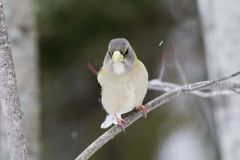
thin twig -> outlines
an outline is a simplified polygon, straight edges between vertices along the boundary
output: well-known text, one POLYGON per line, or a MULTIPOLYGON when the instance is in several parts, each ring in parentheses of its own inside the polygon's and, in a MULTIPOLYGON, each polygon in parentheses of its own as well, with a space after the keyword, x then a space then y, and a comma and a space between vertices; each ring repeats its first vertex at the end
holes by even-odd
POLYGON ((97 69, 89 62, 87 62, 86 65, 89 70, 95 75, 99 74, 98 73, 97 69))
POLYGON ((240 71, 239 71, 235 73, 225 77, 212 81, 210 82, 212 83, 205 84, 201 86, 201 89, 203 89, 209 86, 210 85, 214 84, 217 85, 222 82, 237 76, 240 74, 240 71))
POLYGON ((176 47, 174 42, 172 42, 171 45, 172 52, 174 57, 174 60, 176 67, 177 70, 183 83, 186 84, 187 84, 187 81, 184 75, 180 64, 177 57, 176 52, 176 47))
POLYGON ((161 81, 163 80, 163 78, 165 70, 165 57, 163 52, 162 51, 160 59, 161 67, 161 68, 158 79, 161 81))
POLYGON ((218 80, 216 80, 220 82, 221 81, 227 80, 234 77, 238 76, 240 73, 240 71, 237 72, 226 77, 221 78, 218 80))
MULTIPOLYGON (((240 72, 231 75, 217 80, 211 81, 206 81, 198 82, 177 87, 178 88, 173 89, 158 97, 151 101, 145 105, 149 111, 149 112, 159 107, 162 107, 163 105, 164 104, 172 99, 177 96, 190 94, 192 92, 198 90, 205 89, 209 89, 215 85, 223 83, 223 81, 227 80, 240 74, 240 72)), ((103 134, 97 139, 80 154, 75 160, 86 160, 88 159, 105 144, 112 139, 121 132, 123 131, 122 127, 114 126, 111 128, 103 134)), ((127 122, 124 126, 125 129, 143 116, 140 112, 132 112, 130 115, 123 119, 127 122)), ((232 86, 236 86, 239 88, 240 86, 238 81, 237 84, 233 84, 232 86)))
MULTIPOLYGON (((160 56, 160 60, 161 68, 160 73, 158 78, 161 82, 163 79, 163 78, 165 70, 165 61, 164 52, 162 52, 160 56)), ((162 42, 161 40, 158 46, 161 47, 163 43, 163 39, 162 42)))

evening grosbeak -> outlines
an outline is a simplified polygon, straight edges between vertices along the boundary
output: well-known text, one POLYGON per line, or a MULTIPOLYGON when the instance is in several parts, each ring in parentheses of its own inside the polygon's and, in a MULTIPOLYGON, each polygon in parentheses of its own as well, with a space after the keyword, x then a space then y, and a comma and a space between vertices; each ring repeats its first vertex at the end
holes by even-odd
POLYGON ((107 52, 104 59, 103 65, 98 74, 97 78, 99 83, 100 91, 100 100, 103 106, 107 113, 105 121, 101 124, 101 128, 107 128, 113 124, 118 125, 123 127, 124 123, 126 123, 121 117, 122 114, 129 112, 135 108, 143 112, 145 116, 148 111, 146 107, 142 105, 143 100, 147 92, 148 80, 148 73, 144 65, 137 57, 133 49, 130 44, 126 39, 122 38, 117 38, 110 41, 107 52))

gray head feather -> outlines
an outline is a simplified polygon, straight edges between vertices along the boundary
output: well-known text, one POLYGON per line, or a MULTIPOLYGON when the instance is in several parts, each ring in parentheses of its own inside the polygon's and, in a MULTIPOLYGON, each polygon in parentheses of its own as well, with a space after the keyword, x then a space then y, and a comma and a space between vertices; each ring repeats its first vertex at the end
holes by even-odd
POLYGON ((112 55, 115 51, 119 51, 124 57, 124 59, 123 63, 127 70, 128 70, 132 69, 136 59, 136 55, 133 49, 127 39, 123 38, 116 38, 111 40, 108 46, 108 50, 105 57, 104 62, 104 66, 105 66, 111 71, 112 71, 112 67, 113 63, 111 59, 112 58, 111 53, 112 55))

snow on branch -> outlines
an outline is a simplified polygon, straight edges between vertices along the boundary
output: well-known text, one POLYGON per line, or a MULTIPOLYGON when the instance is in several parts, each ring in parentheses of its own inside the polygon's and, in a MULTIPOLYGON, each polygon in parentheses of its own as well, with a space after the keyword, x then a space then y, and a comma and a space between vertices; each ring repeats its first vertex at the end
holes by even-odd
MULTIPOLYGON (((149 102, 145 105, 150 112, 157 108, 162 107, 166 103, 176 97, 186 95, 192 94, 198 96, 206 98, 208 97, 212 97, 220 95, 227 95, 235 93, 236 94, 240 94, 240 81, 227 81, 230 79, 239 75, 240 71, 228 76, 216 80, 208 81, 204 81, 188 84, 181 86, 171 83, 166 82, 162 82, 158 79, 153 80, 149 81, 149 89, 152 89, 162 91, 167 92, 149 102), (218 89, 218 91, 211 91, 214 89, 218 89)), ((108 130, 98 138, 81 153, 75 160, 86 160, 88 159, 105 144, 116 136, 123 131, 123 128, 118 126, 114 126, 108 130)), ((124 125, 124 129, 128 127, 143 116, 141 112, 133 112, 124 119, 127 123, 124 125)))

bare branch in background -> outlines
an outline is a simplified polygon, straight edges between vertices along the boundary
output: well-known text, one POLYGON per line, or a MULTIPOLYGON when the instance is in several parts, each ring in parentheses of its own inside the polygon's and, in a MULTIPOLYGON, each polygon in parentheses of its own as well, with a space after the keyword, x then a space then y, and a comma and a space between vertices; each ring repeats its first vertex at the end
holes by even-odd
MULTIPOLYGON (((162 52, 160 56, 160 62, 161 66, 160 70, 161 68, 158 79, 161 81, 163 80, 163 78, 165 70, 165 61, 164 52, 162 52)), ((161 47, 163 43, 163 41, 160 41, 159 45, 157 46, 161 47)))
MULTIPOLYGON (((229 76, 219 79, 211 81, 203 81, 190 84, 187 84, 182 86, 178 86, 174 84, 169 83, 161 82, 157 79, 158 83, 157 86, 160 88, 161 84, 165 84, 161 87, 165 89, 169 89, 166 93, 156 98, 145 105, 149 111, 150 112, 155 109, 159 107, 161 107, 167 102, 178 96, 193 94, 203 97, 210 97, 218 95, 224 95, 230 91, 235 90, 239 90, 240 88, 240 82, 231 82, 227 81, 227 80, 237 76, 240 74, 240 72, 237 72, 229 76), (201 92, 201 90, 212 89, 214 88, 218 88, 222 90, 223 90, 223 92, 219 91, 220 92, 209 92, 207 93, 201 92)), ((123 131, 123 127, 114 126, 111 128, 103 134, 97 139, 80 154, 75 160, 86 160, 88 159, 105 144, 112 139, 121 132, 123 131)), ((125 118, 123 119, 127 122, 124 126, 125 129, 143 116, 142 113, 138 112, 133 112, 125 118)), ((150 81, 150 86, 154 84, 157 81, 150 81)))
POLYGON ((23 119, 23 114, 20 107, 20 102, 17 90, 16 79, 13 62, 12 55, 11 47, 10 43, 8 39, 8 34, 6 24, 5 15, 3 9, 2 1, 0 0, 0 57, 0 95, 3 118, 6 127, 6 131, 8 143, 8 147, 11 160, 27 160, 27 153, 23 128, 22 117, 23 119))
POLYGON ((158 80, 162 81, 164 76, 165 68, 165 57, 163 52, 162 51, 160 59, 161 69, 159 75, 158 80))
MULTIPOLYGON (((215 96, 225 95, 240 94, 240 92, 234 87, 238 87, 240 90, 240 82, 233 82, 226 81, 219 83, 215 88, 213 85, 212 89, 216 89, 216 91, 211 90, 209 91, 194 91, 190 93, 193 95, 198 96, 204 98, 217 97, 215 96)), ((167 92, 175 88, 179 87, 181 86, 173 83, 168 82, 164 82, 157 80, 159 79, 154 79, 150 81, 149 80, 149 84, 148 89, 152 90, 161 91, 167 92)))
POLYGON ((86 65, 89 70, 95 75, 97 76, 98 72, 96 68, 89 62, 87 62, 86 65))
POLYGON ((173 54, 174 60, 176 67, 177 70, 180 76, 180 77, 184 84, 187 84, 187 82, 183 72, 180 64, 177 57, 176 52, 176 47, 174 42, 172 42, 171 45, 171 49, 173 54))

